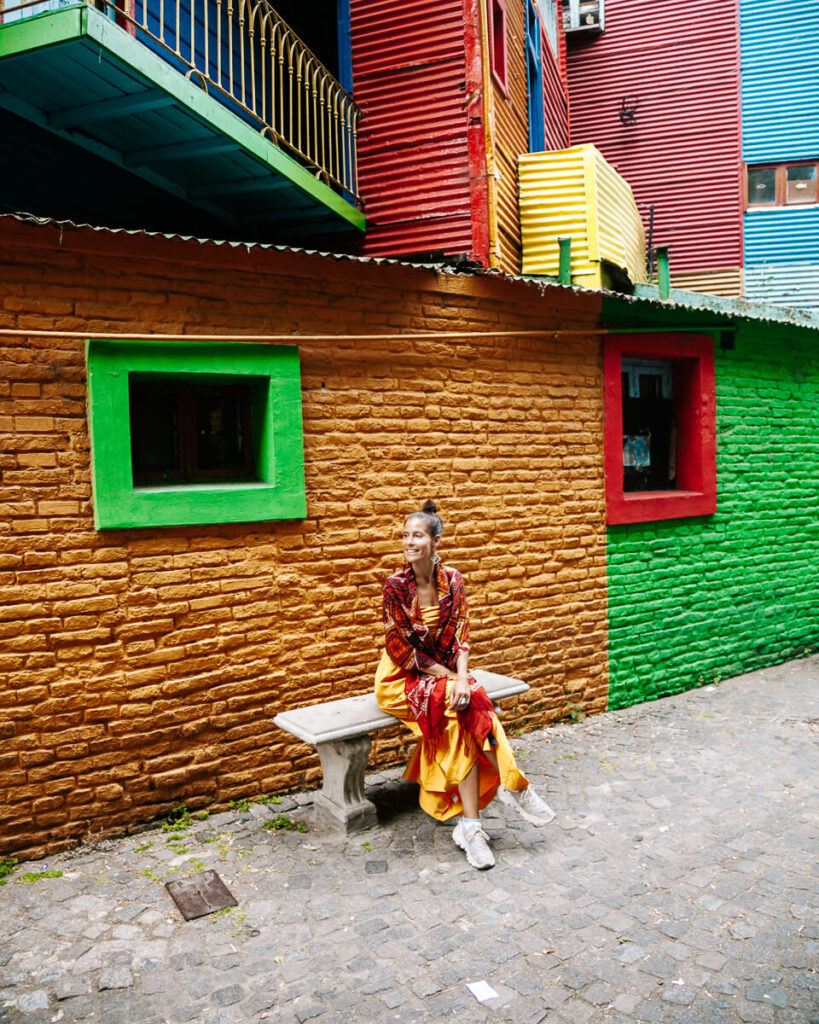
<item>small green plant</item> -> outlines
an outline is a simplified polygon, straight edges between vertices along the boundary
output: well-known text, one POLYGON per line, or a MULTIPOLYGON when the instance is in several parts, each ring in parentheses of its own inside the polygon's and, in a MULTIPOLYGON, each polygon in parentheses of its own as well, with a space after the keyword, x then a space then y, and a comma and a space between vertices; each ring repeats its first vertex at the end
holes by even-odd
POLYGON ((135 848, 134 852, 139 853, 144 851, 150 848, 154 845, 153 841, 149 841, 135 848))
POLYGON ((362 847, 369 853, 373 853, 372 849, 371 844, 367 841, 362 843, 362 847))
POLYGON ((571 701, 567 701, 564 707, 565 715, 572 723, 583 720, 586 716, 582 706, 571 701))
POLYGON ((302 822, 297 822, 285 815, 279 814, 264 823, 264 827, 269 830, 284 830, 288 831, 293 830, 303 833, 307 831, 306 827, 302 822))
POLYGON ((238 801, 230 801, 228 806, 232 809, 237 810, 241 812, 245 812, 249 811, 250 807, 249 801, 246 799, 242 799, 238 801))
POLYGON ((203 821, 207 820, 209 817, 209 812, 205 810, 201 810, 203 811, 198 812, 196 816, 198 820, 203 821))
POLYGON ((16 858, 7 858, 3 859, 0 859, 0 885, 5 885, 8 879, 13 873, 18 862, 16 858))
POLYGON ((60 870, 49 869, 39 872, 28 872, 20 876, 17 880, 18 883, 31 884, 36 882, 44 878, 60 878, 64 873, 60 870))
POLYGON ((272 804, 277 805, 282 803, 282 797, 275 795, 266 795, 262 794, 257 798, 256 802, 262 805, 272 804))
POLYGON ((192 821, 191 816, 185 805, 181 805, 170 811, 162 826, 163 831, 177 834, 185 831, 190 826, 192 821))
POLYGON ((236 908, 232 906, 221 909, 213 912, 209 917, 212 920, 225 916, 233 912, 236 908))

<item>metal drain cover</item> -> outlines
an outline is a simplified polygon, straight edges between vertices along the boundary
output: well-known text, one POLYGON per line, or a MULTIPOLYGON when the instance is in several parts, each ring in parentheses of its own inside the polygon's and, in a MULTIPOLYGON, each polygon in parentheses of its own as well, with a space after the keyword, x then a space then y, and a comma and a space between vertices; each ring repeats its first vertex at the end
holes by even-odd
POLYGON ((166 888, 185 919, 190 920, 238 905, 237 901, 214 870, 208 870, 189 878, 167 882, 166 888))

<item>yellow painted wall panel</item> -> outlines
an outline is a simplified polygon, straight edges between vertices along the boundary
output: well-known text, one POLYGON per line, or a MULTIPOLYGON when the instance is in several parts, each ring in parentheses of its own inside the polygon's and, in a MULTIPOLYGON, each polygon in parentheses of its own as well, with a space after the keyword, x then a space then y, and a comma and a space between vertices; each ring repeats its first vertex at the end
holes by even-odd
POLYGON ((645 231, 628 183, 608 164, 594 146, 584 145, 564 150, 524 155, 518 161, 520 216, 523 252, 522 269, 524 274, 557 276, 559 272, 559 237, 572 237, 571 264, 573 280, 588 287, 600 287, 604 281, 604 261, 624 270, 632 282, 645 282, 645 231))

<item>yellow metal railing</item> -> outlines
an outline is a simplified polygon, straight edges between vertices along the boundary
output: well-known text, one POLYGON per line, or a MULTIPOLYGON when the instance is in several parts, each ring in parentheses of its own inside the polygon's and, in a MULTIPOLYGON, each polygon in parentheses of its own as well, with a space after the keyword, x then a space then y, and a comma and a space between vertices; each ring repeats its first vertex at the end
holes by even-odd
MULTIPOLYGON (((258 125, 260 132, 312 170, 319 179, 357 200, 356 150, 359 109, 344 88, 266 0, 86 0, 118 24, 240 115, 258 125)), ((66 6, 66 0, 27 0, 19 5, 12 1, 16 17, 66 6)), ((5 0, 6 18, 13 6, 5 0)))

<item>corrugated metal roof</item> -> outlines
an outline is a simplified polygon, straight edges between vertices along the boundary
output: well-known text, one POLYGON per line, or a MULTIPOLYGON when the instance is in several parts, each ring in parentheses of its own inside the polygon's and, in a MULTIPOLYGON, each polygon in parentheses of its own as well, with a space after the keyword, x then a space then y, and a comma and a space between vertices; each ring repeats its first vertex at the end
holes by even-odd
POLYGON ((673 309, 715 314, 721 319, 730 322, 736 320, 757 321, 802 327, 819 331, 819 314, 807 309, 785 308, 762 302, 728 298, 699 292, 691 292, 672 288, 670 300, 660 300, 657 286, 637 285, 634 296, 616 296, 625 303, 637 303, 646 307, 673 309))
POLYGON ((740 0, 740 22, 742 93, 742 136, 743 158, 749 163, 817 157, 819 153, 819 34, 816 27, 819 10, 816 0, 740 0))
POLYGON ((648 205, 655 205, 654 245, 670 245, 673 269, 680 272, 739 266, 742 262, 739 112, 739 33, 737 0, 716 4, 709 0, 653 0, 606 0, 606 32, 592 41, 571 44, 568 49, 571 144, 593 142, 608 160, 628 181, 648 223, 648 205), (624 97, 636 100, 636 125, 623 126, 618 115, 624 97))
POLYGON ((819 262, 819 205, 801 208, 794 207, 751 210, 744 215, 745 252, 745 266, 768 264, 819 262))
POLYGON ((563 288, 556 280, 540 277, 513 277, 496 270, 477 268, 461 271, 443 264, 416 263, 393 259, 365 257, 261 243, 243 243, 132 229, 109 228, 56 220, 19 212, 15 213, 0 213, 0 222, 13 221, 65 231, 75 231, 162 239, 196 245, 244 249, 249 252, 266 251, 301 254, 319 260, 330 260, 368 265, 389 265, 414 269, 426 273, 433 272, 448 276, 476 276, 495 277, 517 282, 542 292, 557 288, 578 295, 605 295, 617 299, 626 306, 633 305, 648 310, 655 308, 659 310, 679 309, 713 315, 717 322, 737 319, 759 321, 797 326, 819 331, 819 312, 776 307, 771 305, 672 289, 670 300, 660 300, 657 287, 637 284, 633 297, 607 291, 576 288, 563 288))

